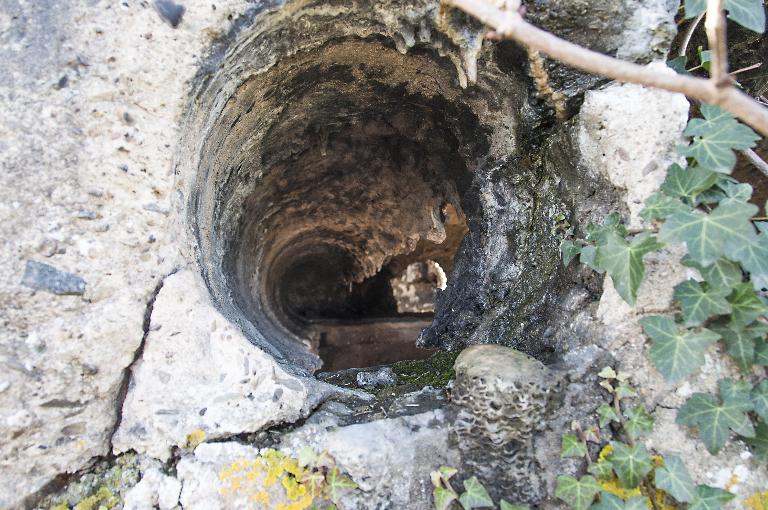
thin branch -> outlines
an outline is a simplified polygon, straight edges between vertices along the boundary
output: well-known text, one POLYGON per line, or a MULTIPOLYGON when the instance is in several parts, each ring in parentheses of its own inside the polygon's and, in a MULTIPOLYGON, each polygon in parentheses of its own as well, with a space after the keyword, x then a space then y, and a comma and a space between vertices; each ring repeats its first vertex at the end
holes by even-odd
POLYGON ((703 12, 694 19, 694 20, 689 26, 686 32, 679 52, 679 56, 686 56, 688 47, 695 31, 701 21, 707 12, 703 12))
POLYGON ((741 151, 743 155, 747 157, 751 163, 763 173, 768 178, 768 165, 754 150, 750 149, 746 149, 741 151))
POLYGON ((768 137, 768 109, 763 107, 749 96, 732 86, 718 87, 705 79, 680 75, 671 71, 668 73, 611 57, 576 45, 538 28, 525 21, 519 13, 504 11, 482 0, 444 0, 445 4, 456 7, 475 17, 494 30, 498 36, 514 40, 548 55, 566 64, 587 72, 619 81, 643 85, 681 93, 692 98, 716 105, 732 113, 764 135, 768 137))
POLYGON ((737 70, 729 73, 730 76, 734 76, 741 73, 756 69, 761 67, 762 66, 762 62, 761 62, 754 64, 737 70))
POLYGON ((727 51, 726 33, 725 14, 723 8, 724 0, 707 0, 707 7, 705 25, 711 55, 710 76, 716 86, 721 87, 729 86, 727 51))

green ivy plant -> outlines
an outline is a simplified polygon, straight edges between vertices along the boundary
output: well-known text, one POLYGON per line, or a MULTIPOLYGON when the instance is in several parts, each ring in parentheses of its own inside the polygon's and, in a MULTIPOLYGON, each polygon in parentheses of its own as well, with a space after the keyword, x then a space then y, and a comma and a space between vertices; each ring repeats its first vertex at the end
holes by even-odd
MULTIPOLYGON (((463 481, 464 492, 459 493, 453 487, 450 480, 458 472, 455 468, 443 466, 431 473, 431 479, 434 487, 433 496, 435 510, 447 510, 451 508, 455 508, 458 503, 463 510, 471 510, 477 508, 496 508, 494 502, 483 485, 475 476, 463 481)), ((500 510, 529 510, 528 505, 514 505, 502 499, 499 504, 500 510)))
POLYGON ((612 400, 610 404, 603 404, 597 411, 596 420, 599 426, 584 428, 578 423, 573 424, 573 432, 562 437, 561 458, 585 458, 589 473, 579 478, 565 475, 558 477, 555 495, 576 510, 644 510, 648 508, 659 510, 686 508, 694 510, 718 510, 725 503, 733 499, 734 495, 726 491, 704 485, 695 485, 683 462, 678 457, 654 455, 642 444, 643 438, 653 430, 654 420, 642 404, 630 405, 628 401, 636 397, 636 393, 629 383, 627 374, 617 373, 610 367, 606 367, 598 374, 601 380, 600 385, 610 393, 612 400), (593 460, 589 452, 589 443, 601 445, 600 430, 608 426, 615 427, 614 437, 624 439, 611 441, 604 445, 598 458, 593 460))

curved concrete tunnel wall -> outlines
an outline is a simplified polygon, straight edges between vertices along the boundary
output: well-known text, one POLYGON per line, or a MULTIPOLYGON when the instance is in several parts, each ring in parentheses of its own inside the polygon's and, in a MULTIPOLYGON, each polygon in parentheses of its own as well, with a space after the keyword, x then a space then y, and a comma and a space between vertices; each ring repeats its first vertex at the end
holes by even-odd
POLYGON ((446 291, 438 295, 435 321, 418 339, 422 345, 449 349, 473 341, 529 344, 528 352, 542 350, 513 311, 528 315, 545 299, 557 274, 557 240, 550 233, 555 213, 567 207, 561 190, 518 152, 521 125, 533 120, 527 77, 515 72, 488 48, 480 49, 481 28, 456 15, 440 23, 436 3, 412 3, 407 16, 395 19, 380 5, 345 5, 298 1, 258 14, 200 80, 189 108, 176 169, 180 199, 201 271, 216 305, 256 343, 278 358, 312 371, 321 365, 310 349, 297 309, 323 315, 324 309, 342 311, 351 304, 332 291, 371 280, 388 261, 413 252, 423 242, 438 244, 446 239, 445 210, 451 205, 469 226, 446 291), (468 339, 468 334, 493 327, 500 338, 468 339), (307 293, 316 303, 306 303, 307 293))

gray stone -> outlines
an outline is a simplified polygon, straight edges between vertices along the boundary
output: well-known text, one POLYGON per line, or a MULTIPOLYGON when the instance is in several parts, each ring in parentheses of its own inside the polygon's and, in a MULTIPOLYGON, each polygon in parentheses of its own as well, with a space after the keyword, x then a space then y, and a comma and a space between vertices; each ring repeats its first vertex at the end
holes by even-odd
POLYGON ((383 367, 374 371, 361 371, 356 374, 356 381, 357 385, 362 388, 372 388, 396 384, 398 379, 390 367, 383 367))
POLYGON ((163 20, 173 28, 177 28, 181 22, 186 9, 183 5, 177 4, 171 0, 156 0, 152 3, 155 9, 163 20))
POLYGON ((21 284, 34 289, 43 290, 59 295, 81 295, 85 292, 86 286, 86 282, 78 275, 60 270, 50 265, 31 260, 27 260, 21 284))
POLYGON ((520 503, 538 503, 546 496, 545 487, 541 480, 542 472, 536 465, 532 441, 533 435, 544 428, 549 417, 550 402, 558 391, 560 376, 550 370, 540 362, 522 353, 503 346, 491 345, 470 346, 460 354, 455 363, 456 378, 451 391, 451 400, 460 409, 452 426, 457 438, 465 472, 475 474, 497 498, 513 498, 520 503))

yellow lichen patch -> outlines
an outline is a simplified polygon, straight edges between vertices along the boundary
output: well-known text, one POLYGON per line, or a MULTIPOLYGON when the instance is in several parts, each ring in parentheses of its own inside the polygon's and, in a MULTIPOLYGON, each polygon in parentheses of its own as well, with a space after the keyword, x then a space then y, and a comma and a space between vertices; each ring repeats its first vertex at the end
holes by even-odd
POLYGON ((322 467, 302 466, 297 459, 276 450, 268 449, 253 459, 238 459, 221 470, 218 475, 221 484, 220 494, 232 501, 244 502, 252 508, 268 510, 304 510, 311 507, 317 497, 319 501, 327 501, 329 493, 326 477, 322 467))
POLYGON ((119 498, 113 495, 111 491, 106 487, 102 486, 97 491, 95 494, 84 499, 74 507, 74 510, 94 510, 103 508, 108 509, 112 509, 120 503, 119 498))
POLYGON ((764 491, 762 492, 758 492, 754 494, 745 500, 745 505, 747 509, 754 510, 768 510, 768 491, 764 491))
MULTIPOLYGON (((646 503, 649 509, 668 510, 677 510, 678 507, 670 503, 671 500, 664 491, 654 487, 656 503, 655 507, 651 501, 651 497, 646 488, 642 486, 632 489, 625 489, 614 474, 610 479, 597 480, 602 490, 618 497, 625 501, 633 497, 642 496, 646 497, 646 503)), ((606 445, 601 451, 598 457, 597 463, 600 464, 604 463, 613 450, 612 445, 606 445)), ((654 455, 652 461, 655 467, 661 467, 664 465, 662 456, 654 455)))
POLYGON ((198 445, 204 441, 206 434, 203 430, 197 429, 187 434, 185 441, 184 448, 189 449, 195 449, 198 445))

